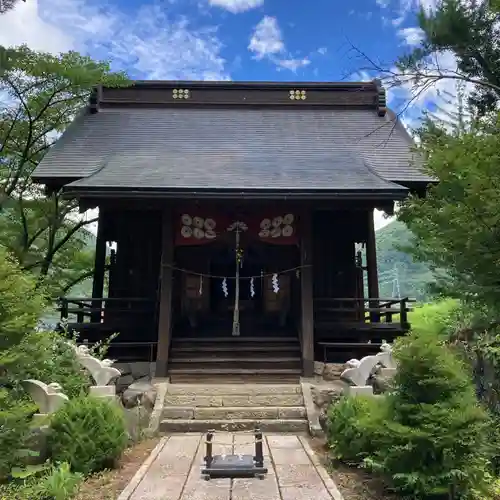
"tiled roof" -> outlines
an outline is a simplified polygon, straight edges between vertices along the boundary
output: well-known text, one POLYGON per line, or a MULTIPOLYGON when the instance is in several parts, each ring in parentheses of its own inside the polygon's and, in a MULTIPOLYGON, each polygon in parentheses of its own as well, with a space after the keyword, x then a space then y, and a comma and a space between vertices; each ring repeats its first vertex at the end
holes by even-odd
POLYGON ((36 169, 34 179, 77 179, 66 187, 70 190, 103 189, 247 189, 358 191, 407 191, 397 184, 408 185, 429 182, 430 178, 420 170, 419 160, 411 151, 411 140, 401 124, 393 120, 391 113, 381 117, 372 109, 343 107, 254 107, 195 106, 191 107, 119 107, 103 109, 96 113, 85 112, 74 121, 36 169))

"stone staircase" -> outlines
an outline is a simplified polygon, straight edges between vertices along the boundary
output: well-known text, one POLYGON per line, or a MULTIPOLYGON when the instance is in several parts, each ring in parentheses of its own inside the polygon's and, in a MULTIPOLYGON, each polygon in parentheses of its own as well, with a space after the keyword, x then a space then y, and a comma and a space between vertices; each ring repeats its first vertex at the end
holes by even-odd
POLYGON ((222 431, 233 431, 252 430, 258 426, 263 432, 307 432, 308 424, 301 384, 289 384, 168 384, 160 425, 160 432, 205 432, 211 429, 222 431))

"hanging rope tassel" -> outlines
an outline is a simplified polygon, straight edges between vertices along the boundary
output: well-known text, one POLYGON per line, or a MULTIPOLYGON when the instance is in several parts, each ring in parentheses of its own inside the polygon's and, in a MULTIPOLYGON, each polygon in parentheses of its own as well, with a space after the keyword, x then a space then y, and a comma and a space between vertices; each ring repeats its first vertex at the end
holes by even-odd
POLYGON ((228 293, 227 280, 225 277, 222 282, 222 290, 224 294, 225 298, 229 297, 228 296, 228 293))
POLYGON ((255 295, 254 280, 253 276, 250 280, 250 296, 253 298, 255 295))

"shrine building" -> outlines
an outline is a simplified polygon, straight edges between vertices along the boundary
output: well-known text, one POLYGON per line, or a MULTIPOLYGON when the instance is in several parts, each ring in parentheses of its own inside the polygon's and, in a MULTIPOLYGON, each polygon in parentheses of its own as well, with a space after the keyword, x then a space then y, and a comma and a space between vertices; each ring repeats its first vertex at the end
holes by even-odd
POLYGON ((34 171, 33 178, 50 192, 62 190, 64 196, 78 200, 81 211, 98 208, 99 215, 92 297, 62 297, 61 316, 90 343, 118 331, 112 347, 112 358, 156 361, 156 376, 169 376, 172 381, 237 377, 284 381, 312 375, 315 361, 344 360, 377 351, 382 340, 390 341, 408 330, 408 298, 379 297, 373 209, 393 214, 395 203, 413 193, 423 193, 431 179, 421 170, 422 160, 412 152, 412 139, 386 103, 386 94, 379 82, 305 83, 158 81, 138 81, 125 88, 97 88, 86 106, 34 171), (107 258, 107 242, 113 250, 107 258))

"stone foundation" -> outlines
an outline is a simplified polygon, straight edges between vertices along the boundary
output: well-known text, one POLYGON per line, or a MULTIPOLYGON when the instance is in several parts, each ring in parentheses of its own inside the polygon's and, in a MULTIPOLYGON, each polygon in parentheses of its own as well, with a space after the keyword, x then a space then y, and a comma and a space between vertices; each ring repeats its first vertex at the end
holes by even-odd
POLYGON ((333 403, 337 402, 342 397, 346 384, 340 381, 339 382, 318 384, 312 386, 312 397, 318 416, 320 425, 323 430, 326 430, 326 423, 328 407, 333 403))
POLYGON ((336 381, 340 380, 340 376, 342 372, 346 369, 345 363, 327 363, 316 361, 314 363, 314 369, 315 377, 323 380, 330 381, 336 381))

